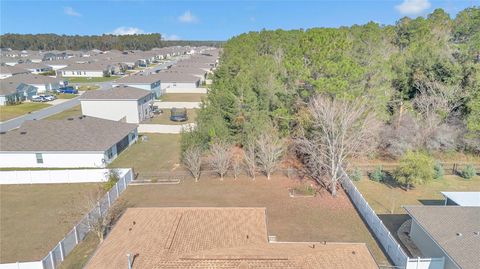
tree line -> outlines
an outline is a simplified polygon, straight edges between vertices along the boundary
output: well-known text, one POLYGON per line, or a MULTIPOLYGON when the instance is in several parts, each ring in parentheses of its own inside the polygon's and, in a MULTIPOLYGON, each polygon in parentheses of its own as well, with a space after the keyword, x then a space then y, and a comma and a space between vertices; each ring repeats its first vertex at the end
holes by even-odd
MULTIPOLYGON (((276 134, 289 150, 284 152, 292 152, 316 180, 335 193, 337 183, 348 160, 360 155, 374 157, 397 159, 412 151, 459 151, 480 154, 480 8, 472 7, 461 11, 454 19, 441 9, 437 9, 425 18, 402 18, 394 25, 380 25, 374 22, 342 28, 315 28, 304 30, 250 32, 232 38, 224 44, 219 66, 214 75, 213 82, 197 118, 197 127, 193 131, 182 135, 182 149, 185 154, 192 148, 212 151, 212 145, 220 140, 246 150, 267 133, 276 134)), ((258 163, 262 163, 259 154, 252 154, 258 163)))
POLYGON ((44 51, 53 50, 87 50, 98 49, 103 51, 115 49, 120 50, 149 50, 153 48, 158 48, 170 46, 219 46, 223 43, 219 41, 192 41, 180 40, 176 41, 162 40, 161 34, 156 33, 150 34, 122 35, 112 35, 108 34, 100 35, 85 35, 87 36, 73 35, 41 34, 16 34, 8 33, 0 36, 0 48, 10 48, 16 50, 40 50, 44 51))

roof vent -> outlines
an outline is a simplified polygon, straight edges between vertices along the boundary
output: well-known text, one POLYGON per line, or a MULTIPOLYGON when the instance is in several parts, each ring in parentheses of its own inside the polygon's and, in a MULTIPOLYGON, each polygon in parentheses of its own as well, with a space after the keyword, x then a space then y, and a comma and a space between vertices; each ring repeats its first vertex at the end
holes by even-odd
POLYGON ((480 234, 480 232, 479 231, 475 231, 474 234, 474 236, 479 236, 480 234))
POLYGON ((27 134, 27 132, 25 131, 21 131, 20 134, 23 135, 27 134))
POLYGON ((73 118, 69 118, 66 120, 72 121, 75 119, 73 118))
POLYGON ((459 232, 455 234, 459 237, 462 236, 462 233, 459 232))
POLYGON ((2 134, 6 134, 5 130, 4 132, 3 130, 1 133, 0 131, 0 136, 2 134))

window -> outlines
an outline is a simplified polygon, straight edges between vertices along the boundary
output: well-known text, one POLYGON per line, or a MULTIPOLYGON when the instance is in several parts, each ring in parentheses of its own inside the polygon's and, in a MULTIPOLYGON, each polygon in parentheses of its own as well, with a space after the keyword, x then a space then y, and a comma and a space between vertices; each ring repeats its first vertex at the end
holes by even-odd
POLYGON ((43 157, 42 153, 35 153, 36 157, 36 160, 37 164, 43 164, 43 157))

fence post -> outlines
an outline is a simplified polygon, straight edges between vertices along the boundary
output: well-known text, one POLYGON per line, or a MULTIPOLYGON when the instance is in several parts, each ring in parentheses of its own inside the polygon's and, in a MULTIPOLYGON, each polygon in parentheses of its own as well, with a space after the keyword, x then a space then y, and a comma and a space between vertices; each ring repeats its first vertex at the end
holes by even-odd
POLYGON ((58 244, 58 245, 60 249, 60 255, 61 261, 64 261, 64 257, 63 244, 62 242, 64 241, 62 239, 58 244))
POLYGON ((99 217, 102 216, 102 213, 100 201, 98 201, 97 204, 99 213, 99 217))
POLYGON ((124 189, 126 189, 127 185, 126 181, 126 177, 124 175, 123 179, 124 185, 124 189))
POLYGON ((115 185, 116 189, 116 198, 120 197, 119 196, 119 192, 118 181, 115 185))
POLYGON ((74 228, 75 242, 77 246, 79 243, 79 238, 77 229, 77 225, 75 225, 74 228))
POLYGON ((55 263, 53 258, 52 251, 50 251, 49 254, 51 265, 53 269, 57 268, 55 267, 55 263))
POLYGON ((110 208, 111 207, 111 203, 110 192, 109 190, 106 194, 107 194, 108 207, 110 208))

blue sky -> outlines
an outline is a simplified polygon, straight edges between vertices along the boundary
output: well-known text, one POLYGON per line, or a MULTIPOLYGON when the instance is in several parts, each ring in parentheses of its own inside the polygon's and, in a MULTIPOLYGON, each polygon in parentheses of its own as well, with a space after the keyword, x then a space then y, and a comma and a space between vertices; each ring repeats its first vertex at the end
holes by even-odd
POLYGON ((349 26, 353 24, 362 24, 372 21, 384 24, 393 24, 403 16, 424 16, 436 8, 443 8, 453 16, 459 11, 470 6, 480 6, 480 0, 347 0, 285 1, 202 1, 120 0, 108 1, 74 0, 66 1, 0 0, 0 33, 47 33, 87 35, 109 33, 121 34, 158 32, 168 39, 199 40, 224 40, 244 32, 266 29, 297 29, 301 28, 349 26))

